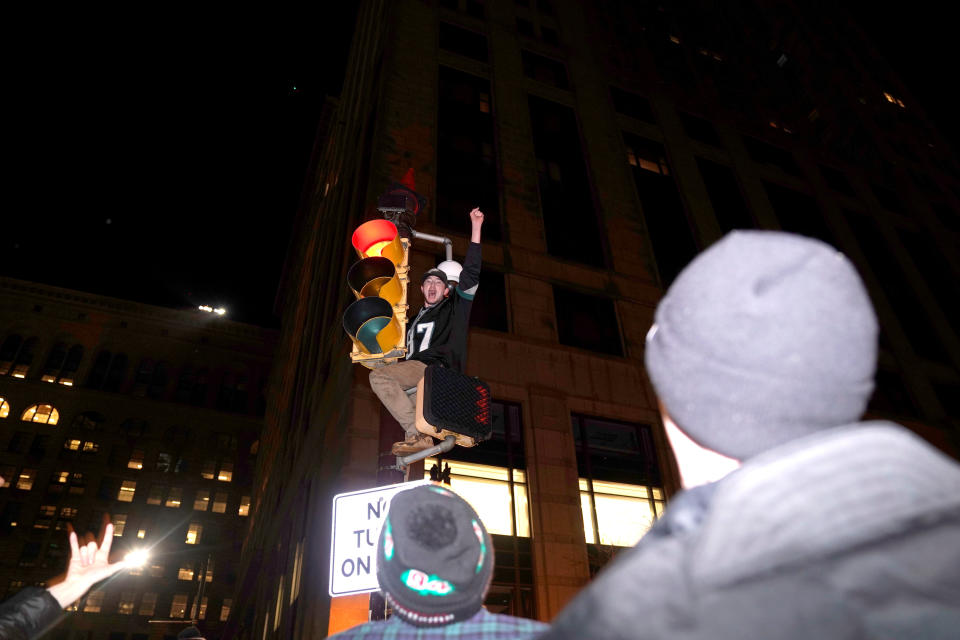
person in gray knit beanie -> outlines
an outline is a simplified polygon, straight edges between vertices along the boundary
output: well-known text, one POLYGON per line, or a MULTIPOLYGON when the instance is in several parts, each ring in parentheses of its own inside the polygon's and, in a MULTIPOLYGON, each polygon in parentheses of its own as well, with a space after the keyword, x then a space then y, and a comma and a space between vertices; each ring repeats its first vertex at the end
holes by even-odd
POLYGON ((698 256, 677 278, 656 310, 655 325, 648 335, 645 358, 647 371, 662 403, 680 428, 699 445, 739 460, 814 431, 854 422, 863 414, 871 394, 877 358, 878 325, 869 297, 854 267, 839 251, 817 240, 780 232, 741 231, 732 233, 698 256))
POLYGON ((572 639, 610 640, 675 638, 711 640, 842 638, 954 638, 960 625, 960 465, 900 425, 881 421, 859 422, 872 392, 877 355, 878 324, 865 288, 851 263, 832 247, 813 239, 780 232, 744 231, 729 234, 690 262, 660 301, 647 339, 645 361, 684 490, 673 496, 664 513, 634 548, 624 551, 561 611, 541 640, 572 639))

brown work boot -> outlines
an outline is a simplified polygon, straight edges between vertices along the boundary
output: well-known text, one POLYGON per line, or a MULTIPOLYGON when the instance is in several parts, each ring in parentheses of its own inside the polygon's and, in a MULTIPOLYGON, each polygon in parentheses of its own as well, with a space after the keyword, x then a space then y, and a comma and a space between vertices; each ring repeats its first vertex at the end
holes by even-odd
POLYGON ((405 440, 393 444, 391 450, 394 455, 403 456, 426 449, 435 445, 432 437, 422 434, 416 433, 414 434, 409 434, 405 440))

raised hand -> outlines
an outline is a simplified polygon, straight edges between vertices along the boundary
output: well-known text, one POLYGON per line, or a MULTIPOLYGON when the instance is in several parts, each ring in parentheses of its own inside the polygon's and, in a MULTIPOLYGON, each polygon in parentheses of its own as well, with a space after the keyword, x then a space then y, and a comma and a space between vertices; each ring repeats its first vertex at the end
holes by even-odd
POLYGON ((81 546, 76 532, 71 529, 69 536, 71 554, 66 573, 60 577, 60 581, 47 589, 51 595, 65 608, 81 597, 96 583, 111 576, 128 565, 125 559, 111 564, 108 559, 113 539, 114 527, 109 522, 105 527, 103 539, 99 546, 92 538, 81 546))

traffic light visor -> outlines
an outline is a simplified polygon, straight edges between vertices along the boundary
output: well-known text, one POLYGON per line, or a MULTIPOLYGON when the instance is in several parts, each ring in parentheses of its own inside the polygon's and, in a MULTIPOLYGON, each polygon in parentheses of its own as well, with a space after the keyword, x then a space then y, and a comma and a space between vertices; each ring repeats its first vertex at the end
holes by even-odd
POLYGON ((396 226, 390 221, 382 219, 375 219, 367 222, 359 226, 354 232, 352 238, 353 246, 361 258, 378 257, 383 257, 389 260, 394 264, 400 264, 403 259, 404 252, 396 226))
POLYGON ((344 329, 362 352, 370 354, 378 354, 391 351, 397 344, 402 343, 402 332, 399 323, 394 316, 392 305, 381 297, 370 297, 358 300, 351 304, 344 313, 343 320, 344 329))
POLYGON ((392 261, 383 257, 371 257, 356 262, 350 269, 347 276, 348 284, 357 298, 379 297, 385 299, 392 305, 400 303, 403 297, 403 288, 398 276, 396 267, 392 261))

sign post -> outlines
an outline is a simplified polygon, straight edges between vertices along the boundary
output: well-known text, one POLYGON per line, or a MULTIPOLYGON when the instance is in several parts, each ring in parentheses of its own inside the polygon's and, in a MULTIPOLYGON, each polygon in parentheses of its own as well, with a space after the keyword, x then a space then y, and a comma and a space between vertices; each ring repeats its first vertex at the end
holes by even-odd
POLYGON ((379 587, 376 576, 377 543, 392 497, 401 491, 431 483, 426 481, 409 482, 338 494, 333 498, 333 510, 330 563, 329 595, 335 597, 377 591, 379 587))

